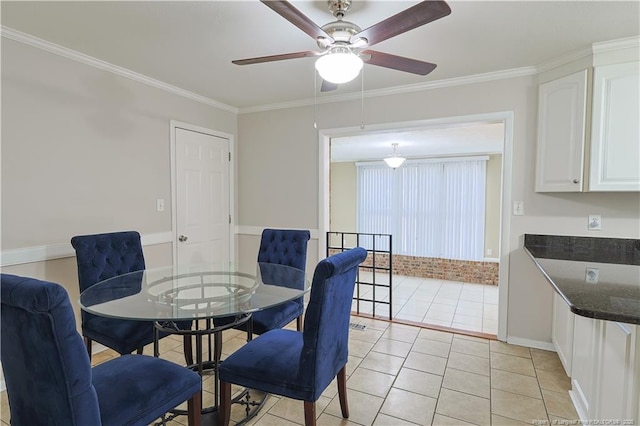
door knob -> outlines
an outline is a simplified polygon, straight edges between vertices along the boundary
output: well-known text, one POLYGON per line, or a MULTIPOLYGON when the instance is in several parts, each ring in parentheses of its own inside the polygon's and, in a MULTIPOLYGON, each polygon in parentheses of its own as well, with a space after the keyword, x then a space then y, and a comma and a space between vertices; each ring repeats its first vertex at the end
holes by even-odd
POLYGON ((178 241, 181 242, 186 242, 188 238, 187 236, 181 235, 178 237, 178 241))

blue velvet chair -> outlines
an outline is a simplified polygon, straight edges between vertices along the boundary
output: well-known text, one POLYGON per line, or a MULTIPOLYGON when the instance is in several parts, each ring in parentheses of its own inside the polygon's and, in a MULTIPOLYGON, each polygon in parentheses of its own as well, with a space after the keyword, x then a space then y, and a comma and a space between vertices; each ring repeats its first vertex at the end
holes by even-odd
MULTIPOLYGON (((307 249, 310 233, 306 230, 292 230, 264 229, 261 236, 261 240, 257 258, 257 262, 271 263, 290 266, 305 272, 306 268, 307 249)), ((302 316, 304 309, 304 297, 257 312, 252 314, 250 334, 261 334, 273 329, 282 328, 295 319, 298 331, 302 330, 302 316)), ((227 317, 214 320, 216 325, 225 325, 233 320, 227 317)), ((244 323, 237 328, 246 330, 248 323, 244 323)), ((299 282, 300 289, 304 287, 304 282, 299 282)))
MULTIPOLYGON (((125 231, 90 235, 74 236, 70 241, 76 252, 79 285, 81 292, 101 281, 123 274, 145 269, 145 262, 139 233, 135 231, 125 231)), ((92 341, 96 341, 114 350, 120 354, 129 354, 136 350, 140 355, 144 346, 153 342, 154 338, 154 324, 150 321, 135 321, 114 319, 98 316, 82 311, 82 332, 90 359, 92 341)), ((184 352, 187 365, 193 364, 191 336, 184 336, 184 352)), ((191 321, 176 322, 180 329, 191 329, 191 321)), ((164 337, 168 334, 160 333, 159 338, 164 337)))
POLYGON ((221 400, 218 412, 220 425, 226 426, 229 422, 231 402, 231 384, 304 401, 305 426, 315 425, 315 402, 333 379, 337 377, 340 403, 343 417, 349 418, 346 390, 346 365, 348 354, 349 321, 357 268, 367 255, 366 249, 358 247, 334 255, 319 262, 315 269, 309 302, 304 319, 304 328, 302 332, 285 329, 275 329, 267 332, 249 342, 225 359, 218 368, 221 385, 221 400))
POLYGON ((75 317, 66 290, 58 284, 3 273, 0 277, 1 323, 1 359, 7 390, 12 426, 62 425, 67 426, 97 426, 148 425, 183 402, 188 400, 189 425, 200 425, 201 397, 201 378, 197 373, 168 361, 144 355, 123 355, 92 368, 81 338, 77 331, 75 317))

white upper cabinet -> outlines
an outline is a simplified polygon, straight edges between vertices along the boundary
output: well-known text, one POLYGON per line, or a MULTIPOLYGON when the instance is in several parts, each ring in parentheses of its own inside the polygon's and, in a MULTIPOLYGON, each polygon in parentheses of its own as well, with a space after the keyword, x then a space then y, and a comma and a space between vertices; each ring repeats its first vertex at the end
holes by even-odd
POLYGON ((588 70, 584 70, 577 73, 555 80, 544 83, 539 86, 538 126, 535 191, 540 192, 578 192, 583 190, 583 169, 586 140, 587 98, 588 70))
POLYGON ((589 68, 539 85, 538 126, 535 192, 625 191, 640 191, 640 62, 636 61, 594 67, 592 82, 589 68))
POLYGON ((640 191, 640 63, 635 62, 596 67, 594 72, 592 129, 590 157, 589 191, 640 191))

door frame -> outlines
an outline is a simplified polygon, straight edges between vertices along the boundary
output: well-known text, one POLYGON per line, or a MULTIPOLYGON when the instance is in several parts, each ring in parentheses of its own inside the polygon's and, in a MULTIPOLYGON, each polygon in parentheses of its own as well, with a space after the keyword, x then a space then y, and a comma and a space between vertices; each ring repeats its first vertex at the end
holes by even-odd
POLYGON ((507 341, 507 329, 509 274, 510 234, 512 179, 513 144, 513 131, 514 113, 510 111, 421 120, 417 121, 388 123, 367 125, 366 130, 358 126, 344 128, 324 129, 318 131, 319 149, 319 217, 318 254, 320 259, 326 251, 325 234, 329 230, 330 208, 330 141, 332 137, 346 136, 380 131, 407 130, 414 128, 422 128, 431 126, 454 125, 476 122, 502 122, 504 126, 504 142, 502 156, 501 199, 499 271, 499 280, 498 329, 497 338, 501 341, 507 341))
POLYGON ((229 150, 231 161, 229 161, 229 174, 228 178, 229 186, 229 212, 230 216, 229 231, 229 246, 230 254, 229 259, 231 263, 235 263, 237 259, 235 245, 235 193, 234 189, 235 173, 235 168, 234 135, 175 120, 170 120, 170 149, 171 171, 171 203, 172 263, 176 266, 177 258, 177 218, 176 173, 176 146, 175 133, 177 128, 226 139, 229 141, 229 150))

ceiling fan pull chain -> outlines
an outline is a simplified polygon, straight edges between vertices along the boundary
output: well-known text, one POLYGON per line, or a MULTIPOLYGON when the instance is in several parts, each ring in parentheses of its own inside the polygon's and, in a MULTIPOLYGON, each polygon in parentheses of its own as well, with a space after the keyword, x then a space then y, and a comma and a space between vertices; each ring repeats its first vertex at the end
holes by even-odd
POLYGON ((314 110, 313 115, 314 113, 314 121, 313 125, 314 129, 317 129, 317 89, 318 91, 317 84, 317 74, 314 69, 314 91, 313 89, 314 97, 314 110))
POLYGON ((365 128, 364 119, 364 67, 361 72, 361 123, 360 128, 363 130, 365 128))

